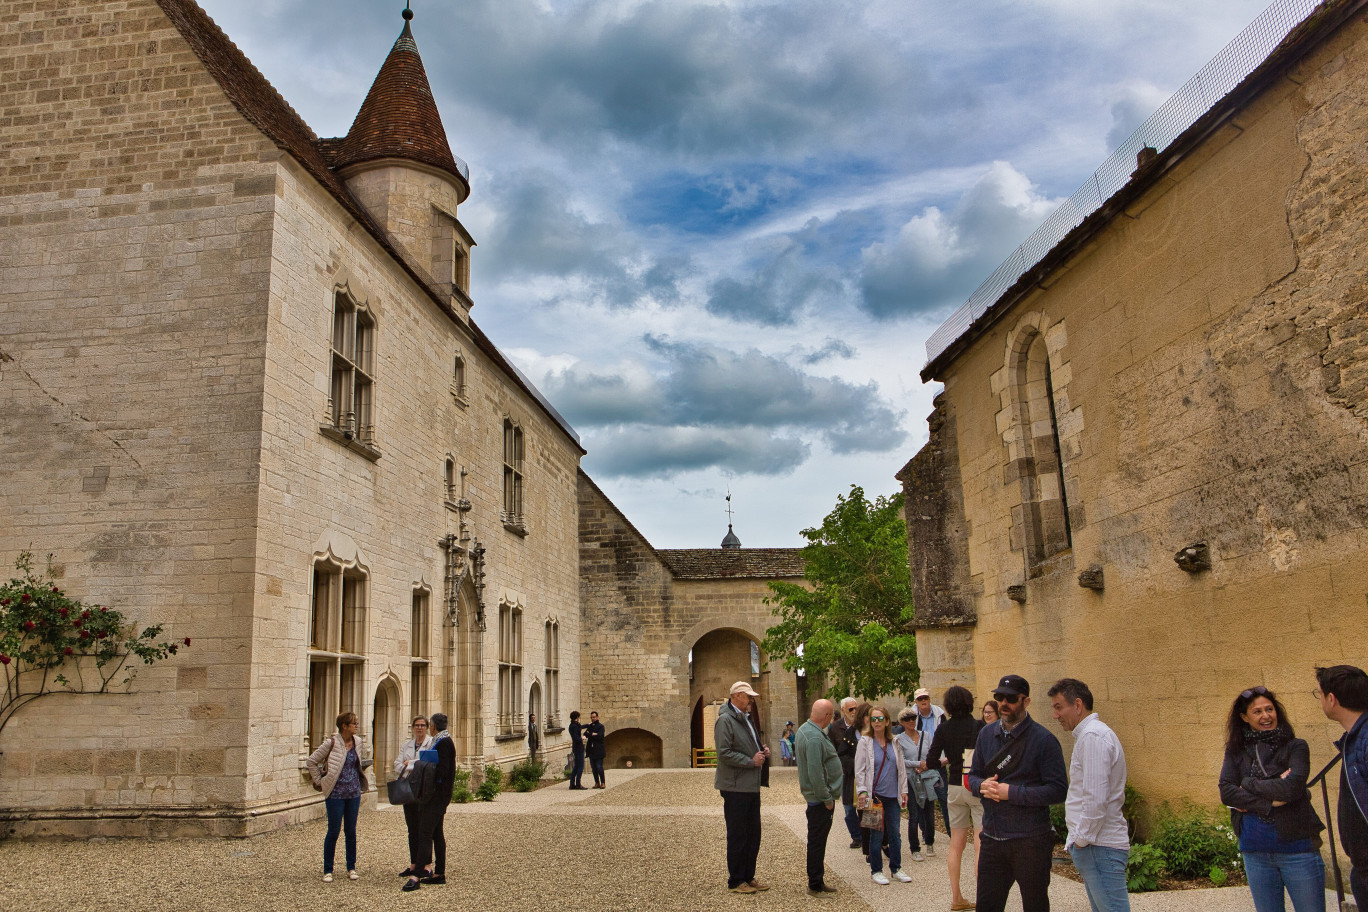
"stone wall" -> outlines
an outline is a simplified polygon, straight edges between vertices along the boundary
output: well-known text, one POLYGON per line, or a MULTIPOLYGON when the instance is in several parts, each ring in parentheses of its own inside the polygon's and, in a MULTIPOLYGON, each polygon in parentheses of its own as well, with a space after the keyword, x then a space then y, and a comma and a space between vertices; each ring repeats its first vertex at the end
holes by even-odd
MULTIPOLYGON (((1298 731, 1313 744, 1312 764, 1324 763, 1336 733, 1310 696, 1313 665, 1368 662, 1362 631, 1368 576, 1368 323, 1364 317, 1368 269, 1357 229, 1368 208, 1368 169, 1359 150, 1368 119, 1368 25, 1360 15, 1293 65, 1184 155, 937 373, 952 412, 966 527, 963 538, 977 619, 962 675, 982 699, 1004 672, 1023 673, 1037 689, 1034 715, 1048 720, 1044 689, 1063 674, 1085 679, 1128 750, 1130 777, 1145 798, 1215 802, 1225 716, 1237 692, 1259 682, 1279 692, 1298 731), (1046 335, 1072 546, 1036 562, 1028 556, 1022 518, 1023 487, 1013 442, 1026 435, 1013 408, 1014 354, 1031 331, 1046 335), (1210 548, 1211 569, 1188 572, 1174 560, 1178 550, 1200 541, 1210 548), (1099 568, 1101 589, 1082 587, 1080 575, 1099 568)), ((965 654, 963 631, 918 627, 922 653, 965 654)))

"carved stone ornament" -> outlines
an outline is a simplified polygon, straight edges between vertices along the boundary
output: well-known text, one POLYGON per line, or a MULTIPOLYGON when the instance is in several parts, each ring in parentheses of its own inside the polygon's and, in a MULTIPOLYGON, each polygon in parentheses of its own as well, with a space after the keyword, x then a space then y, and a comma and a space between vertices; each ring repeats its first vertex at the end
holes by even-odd
POLYGON ((1212 566, 1209 548, 1206 542, 1194 542, 1175 552, 1174 560, 1184 572, 1193 573, 1210 570, 1212 566))
POLYGON ((1081 587, 1101 592, 1104 588, 1104 581, 1103 568, 1099 565, 1095 564, 1080 572, 1078 578, 1078 582, 1081 587))
POLYGON ((1008 598, 1015 602, 1025 604, 1027 597, 1027 590, 1025 584, 1014 584, 1008 586, 1006 592, 1008 598))

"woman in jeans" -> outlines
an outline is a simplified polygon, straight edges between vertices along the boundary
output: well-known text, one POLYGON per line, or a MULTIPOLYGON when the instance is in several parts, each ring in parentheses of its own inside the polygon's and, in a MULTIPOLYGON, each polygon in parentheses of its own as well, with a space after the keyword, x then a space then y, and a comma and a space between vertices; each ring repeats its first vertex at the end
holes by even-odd
POLYGON ((1228 719, 1225 757, 1219 781, 1221 799, 1231 810, 1232 826, 1239 839, 1239 845, 1256 912, 1284 912, 1284 889, 1291 897, 1295 912, 1325 912, 1325 871, 1319 850, 1323 825, 1312 806, 1306 784, 1310 769, 1309 748, 1306 741, 1296 738, 1283 708, 1272 691, 1258 685, 1241 693, 1234 701, 1228 719))
POLYGON ((344 712, 336 718, 338 732, 324 741, 305 763, 315 789, 324 793, 328 824, 324 845, 324 882, 332 883, 335 852, 339 831, 345 827, 345 846, 348 875, 351 880, 359 879, 356 869, 356 826, 362 792, 370 788, 361 766, 362 740, 356 733, 360 722, 354 712, 344 712))
POLYGON ((900 810, 907 805, 908 783, 900 749, 890 734, 892 724, 888 711, 881 706, 873 705, 868 714, 868 724, 858 742, 855 765, 855 783, 858 810, 864 811, 876 802, 883 806, 883 829, 869 829, 869 858, 874 882, 881 885, 890 884, 889 877, 883 874, 883 843, 887 841, 891 873, 900 882, 910 882, 912 878, 901 870, 900 810))

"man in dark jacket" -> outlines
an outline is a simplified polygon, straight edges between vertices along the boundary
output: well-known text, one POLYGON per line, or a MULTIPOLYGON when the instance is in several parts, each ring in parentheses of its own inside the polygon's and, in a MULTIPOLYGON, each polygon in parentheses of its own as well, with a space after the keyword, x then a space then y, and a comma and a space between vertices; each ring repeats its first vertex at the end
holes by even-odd
POLYGON ((1029 717, 1030 691, 1028 681, 1017 675, 1006 675, 1000 681, 992 696, 999 702, 1000 720, 984 728, 979 734, 968 779, 971 792, 983 799, 984 817, 977 877, 976 912, 1002 912, 1013 882, 1019 886, 1025 912, 1049 912, 1048 890, 1054 834, 1049 817, 1049 805, 1064 802, 1068 786, 1066 767, 1058 738, 1029 717))
POLYGON ((1343 755, 1341 768, 1337 814, 1341 843, 1352 864, 1350 877, 1352 893, 1359 909, 1364 910, 1368 901, 1368 735, 1363 731, 1368 716, 1368 674, 1356 666, 1339 665, 1316 669, 1317 691, 1323 713, 1330 719, 1340 724, 1346 733, 1335 743, 1343 755))
POLYGON ((604 771, 604 762, 606 758, 606 730, 597 712, 591 712, 591 721, 584 731, 586 743, 586 751, 595 783, 594 788, 599 789, 606 788, 606 779, 604 771))
POLYGON ((582 734, 584 727, 579 723, 580 714, 577 710, 570 714, 570 724, 568 728, 572 745, 572 768, 569 787, 572 790, 583 790, 587 787, 582 786, 582 777, 585 760, 585 746, 582 734))
POLYGON ((454 783, 455 763, 455 748, 448 731, 448 717, 442 713, 435 713, 430 718, 430 726, 434 733, 434 739, 429 747, 437 752, 435 787, 432 793, 423 796, 419 819, 415 868, 427 869, 423 876, 411 876, 401 889, 406 892, 419 889, 420 883, 433 884, 445 884, 446 845, 443 832, 444 816, 451 801, 454 783), (430 867, 435 850, 435 870, 430 867))
POLYGON ((770 888, 755 879, 756 862, 761 839, 760 791, 762 770, 770 754, 749 714, 753 699, 758 695, 745 681, 732 685, 728 702, 720 706, 714 732, 717 763, 714 785, 723 798, 727 837, 728 888, 735 893, 753 894, 770 888))
POLYGON ((855 807, 854 782, 854 769, 858 738, 858 733, 850 726, 859 703, 854 697, 847 697, 840 701, 840 712, 828 729, 828 735, 836 750, 843 772, 842 798, 844 819, 851 838, 850 848, 860 848, 861 836, 858 812, 855 807))

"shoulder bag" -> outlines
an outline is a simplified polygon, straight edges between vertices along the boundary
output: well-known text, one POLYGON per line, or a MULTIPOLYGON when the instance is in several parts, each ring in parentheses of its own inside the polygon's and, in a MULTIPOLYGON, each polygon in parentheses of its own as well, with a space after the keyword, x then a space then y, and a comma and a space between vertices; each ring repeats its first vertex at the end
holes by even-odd
MULTIPOLYGON (((863 829, 884 830, 884 809, 877 794, 871 793, 871 804, 860 812, 860 824, 863 829)), ((887 758, 887 746, 882 751, 882 756, 871 785, 871 792, 876 786, 881 777, 881 773, 887 758)))

